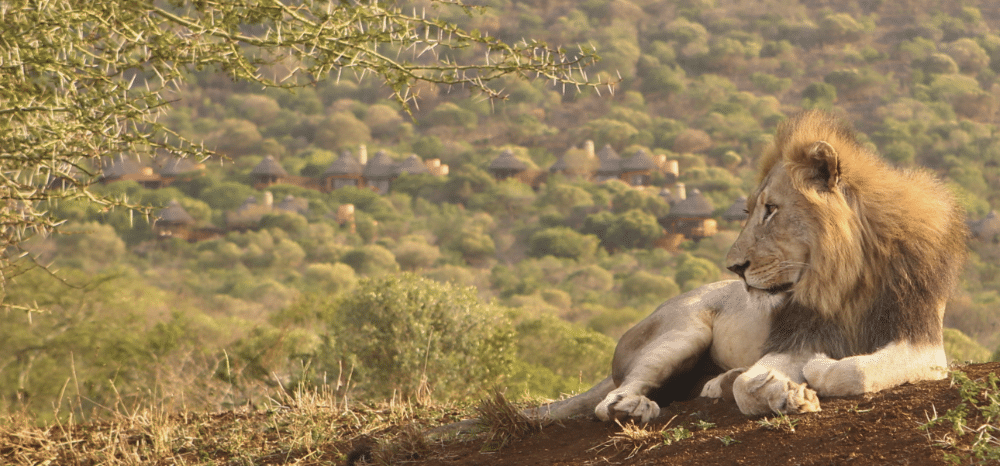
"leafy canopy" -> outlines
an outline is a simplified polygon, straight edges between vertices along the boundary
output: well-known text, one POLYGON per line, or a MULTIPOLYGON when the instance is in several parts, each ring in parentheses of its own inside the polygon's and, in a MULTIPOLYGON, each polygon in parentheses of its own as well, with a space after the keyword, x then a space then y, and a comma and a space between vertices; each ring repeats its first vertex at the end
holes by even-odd
MULTIPOLYGON (((582 70, 597 59, 593 49, 581 47, 572 52, 527 39, 513 45, 429 16, 424 9, 405 8, 393 1, 366 0, 361 2, 256 0, 188 1, 117 0, 98 2, 17 0, 0 5, 0 172, 0 246, 14 252, 26 237, 56 229, 61 221, 48 210, 54 202, 81 198, 105 207, 136 206, 126 197, 101 196, 88 189, 100 176, 99 164, 114 157, 132 158, 159 155, 205 157, 211 155, 199 141, 190 141, 157 120, 195 70, 212 69, 226 73, 230 78, 273 87, 296 87, 329 78, 340 80, 344 72, 358 79, 370 75, 384 84, 405 110, 416 101, 411 89, 418 81, 469 88, 496 99, 504 96, 494 81, 506 75, 542 79, 565 86, 596 86, 582 70), (472 47, 478 61, 464 62, 452 57, 458 50, 472 47)), ((457 2, 430 0, 431 7, 458 8, 475 15, 480 9, 457 2)), ((13 259, 10 254, 0 257, 0 283, 6 283, 13 259)))

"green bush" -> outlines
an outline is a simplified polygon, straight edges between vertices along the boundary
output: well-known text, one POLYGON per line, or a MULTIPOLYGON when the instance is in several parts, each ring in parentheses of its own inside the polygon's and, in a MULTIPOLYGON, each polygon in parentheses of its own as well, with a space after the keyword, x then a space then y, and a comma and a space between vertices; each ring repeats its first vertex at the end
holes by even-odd
POLYGON ((335 295, 353 289, 356 285, 358 280, 353 268, 343 263, 316 263, 306 266, 303 277, 307 284, 315 289, 320 290, 326 294, 335 295))
POLYGON ((585 390, 608 375, 615 344, 612 339, 593 330, 582 328, 550 315, 544 315, 538 318, 526 320, 516 325, 518 363, 508 385, 512 388, 525 390, 534 395, 556 398, 563 394, 585 390))
POLYGON ((656 217, 642 210, 633 209, 616 216, 615 222, 611 224, 603 240, 607 248, 616 249, 646 248, 652 246, 655 241, 663 236, 663 230, 657 221, 656 217))
POLYGON ((655 275, 646 271, 639 271, 625 278, 622 284, 621 293, 628 300, 637 304, 653 304, 662 302, 680 293, 679 287, 672 278, 659 275, 655 275))
POLYGON ((592 256, 596 249, 599 241, 595 236, 582 234, 566 227, 555 227, 538 231, 532 235, 529 241, 528 254, 533 257, 543 257, 547 255, 578 260, 592 256))
POLYGON ((341 259, 342 262, 350 266, 357 273, 363 275, 375 275, 385 273, 395 272, 400 269, 392 252, 381 246, 377 245, 365 245, 346 252, 341 259))
POLYGON ((675 279, 676 283, 681 287, 683 291, 689 291, 702 285, 719 280, 720 272, 718 268, 715 264, 708 260, 696 257, 690 254, 684 253, 679 257, 675 279))
POLYGON ((349 112, 339 112, 328 117, 317 127, 313 141, 319 148, 330 150, 336 150, 346 147, 351 147, 371 141, 371 131, 367 125, 349 112))
POLYGON ((338 305, 329 327, 333 330, 320 364, 327 370, 335 373, 341 362, 354 367, 354 380, 359 388, 371 398, 386 398, 396 396, 406 399, 427 393, 438 399, 456 399, 479 395, 486 389, 503 381, 510 371, 514 358, 514 332, 502 308, 479 301, 475 289, 438 282, 407 273, 362 280, 357 289, 345 297, 338 305))

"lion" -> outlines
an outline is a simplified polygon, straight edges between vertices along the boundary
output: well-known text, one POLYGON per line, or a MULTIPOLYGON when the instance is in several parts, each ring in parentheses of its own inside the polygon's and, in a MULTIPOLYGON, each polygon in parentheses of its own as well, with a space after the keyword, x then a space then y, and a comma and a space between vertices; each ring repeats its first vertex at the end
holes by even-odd
POLYGON ((773 144, 762 157, 758 187, 747 199, 748 219, 726 258, 726 266, 741 278, 709 284, 668 300, 622 336, 615 350, 610 376, 583 394, 527 411, 533 416, 560 419, 591 413, 602 420, 630 418, 644 423, 659 415, 658 395, 669 392, 668 400, 696 395, 734 400, 744 415, 820 412, 820 398, 874 392, 905 383, 945 378, 947 364, 941 331, 945 305, 965 261, 967 232, 962 211, 944 186, 925 171, 895 169, 858 141, 853 130, 840 119, 821 111, 805 111, 779 124, 773 144))

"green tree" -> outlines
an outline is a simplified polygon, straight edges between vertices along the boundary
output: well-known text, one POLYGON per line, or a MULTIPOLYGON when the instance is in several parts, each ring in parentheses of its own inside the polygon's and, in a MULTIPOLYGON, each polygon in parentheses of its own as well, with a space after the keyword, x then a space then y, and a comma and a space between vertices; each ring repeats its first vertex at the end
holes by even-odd
MULTIPOLYGON (((558 84, 598 85, 585 79, 582 70, 598 58, 591 47, 575 48, 571 54, 530 39, 512 45, 477 31, 468 31, 417 9, 405 10, 393 3, 308 1, 288 3, 275 0, 210 2, 131 0, 93 2, 20 0, 4 5, 2 43, 4 72, 0 73, 0 234, 0 246, 17 248, 25 238, 54 229, 60 224, 47 203, 79 198, 105 206, 135 206, 126 199, 94 195, 88 188, 94 178, 86 174, 108 154, 151 155, 163 153, 200 158, 208 153, 198 141, 189 141, 157 119, 174 99, 172 92, 200 70, 221 71, 233 80, 271 87, 296 87, 342 71, 372 76, 389 88, 396 101, 407 110, 416 97, 410 90, 420 82, 462 86, 489 97, 502 97, 503 90, 493 82, 505 76, 536 77, 558 84), (472 62, 454 58, 451 52, 474 49, 472 62), (419 50, 421 57, 411 61, 392 51, 419 50)), ((455 8, 474 15, 479 9, 450 2, 431 0, 432 7, 455 8)), ((310 96, 317 102, 315 89, 303 88, 293 96, 310 96)), ((0 273, 5 273, 13 253, 0 258, 0 273)))
POLYGON ((371 133, 369 127, 349 112, 339 112, 323 120, 315 132, 314 141, 316 145, 324 149, 335 150, 345 147, 354 146, 371 141, 371 133))
POLYGON ((353 268, 358 274, 367 275, 374 275, 398 271, 399 267, 392 252, 381 246, 377 245, 367 245, 349 251, 345 253, 341 260, 345 263, 353 268))
POLYGON ((716 265, 708 260, 696 257, 687 253, 683 253, 679 259, 675 276, 675 281, 680 286, 683 291, 689 291, 702 285, 708 283, 718 280, 720 275, 720 271, 716 265))
POLYGON ((532 235, 529 241, 529 247, 528 254, 534 257, 543 257, 547 255, 578 260, 592 255, 596 249, 599 241, 595 236, 582 234, 566 227, 555 227, 538 231, 532 235))
POLYGON ((649 303, 654 305, 678 294, 681 290, 672 278, 653 274, 649 272, 641 270, 629 276, 623 281, 621 289, 622 295, 635 304, 642 304, 649 303))
POLYGON ((537 318, 525 320, 516 326, 518 359, 515 371, 509 384, 514 387, 521 385, 533 394, 555 398, 564 393, 581 391, 586 389, 607 375, 614 349, 614 340, 595 331, 579 327, 550 315, 543 315, 537 318))
POLYGON ((634 209, 615 216, 615 220, 609 227, 603 241, 606 247, 613 249, 647 248, 663 235, 663 231, 655 216, 641 210, 634 209))

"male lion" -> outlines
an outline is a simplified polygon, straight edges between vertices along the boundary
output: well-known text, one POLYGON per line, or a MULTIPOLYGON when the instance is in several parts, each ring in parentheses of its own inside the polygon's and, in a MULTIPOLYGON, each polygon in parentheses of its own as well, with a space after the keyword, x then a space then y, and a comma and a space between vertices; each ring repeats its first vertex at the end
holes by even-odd
POLYGON ((909 382, 944 378, 947 363, 942 342, 942 321, 947 297, 955 284, 966 254, 964 215, 946 189, 925 172, 892 168, 856 140, 853 131, 830 114, 808 110, 780 124, 774 143, 762 159, 759 185, 747 200, 749 219, 727 256, 727 267, 743 279, 710 284, 668 300, 621 338, 614 354, 611 376, 579 396, 528 411, 537 416, 562 418, 593 412, 602 420, 626 417, 646 422, 660 414, 652 392, 697 380, 691 371, 713 370, 715 376, 701 387, 701 396, 734 398, 744 414, 819 412, 818 396, 842 396, 872 392, 909 382))

